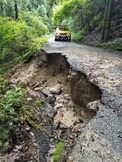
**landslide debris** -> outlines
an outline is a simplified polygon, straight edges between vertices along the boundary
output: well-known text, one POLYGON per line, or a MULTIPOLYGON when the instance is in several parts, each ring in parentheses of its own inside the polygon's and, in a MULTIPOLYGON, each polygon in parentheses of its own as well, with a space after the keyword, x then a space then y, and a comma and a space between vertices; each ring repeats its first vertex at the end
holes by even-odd
MULTIPOLYGON (((29 96, 31 96, 37 103, 34 109, 36 113, 31 119, 37 123, 36 130, 34 126, 27 121, 26 125, 22 125, 23 131, 20 131, 20 135, 24 136, 24 132, 27 134, 27 140, 23 136, 23 144, 15 144, 9 153, 0 160, 6 161, 11 159, 11 162, 18 161, 40 161, 42 162, 53 161, 53 155, 56 154, 56 147, 59 142, 63 142, 64 146, 62 152, 63 152, 60 160, 63 162, 67 160, 68 155, 71 151, 83 127, 85 126, 86 122, 93 118, 98 110, 98 106, 100 103, 101 92, 97 86, 88 81, 87 77, 81 72, 72 69, 67 61, 66 57, 61 55, 60 53, 47 55, 43 50, 40 55, 33 59, 28 63, 22 63, 12 69, 10 72, 5 74, 4 77, 8 79, 10 83, 15 84, 22 82, 29 96), (41 124, 41 127, 38 129, 38 124, 41 124), (41 106, 38 104, 38 102, 41 102, 41 106), (28 154, 32 151, 32 155, 28 154)), ((6 151, 7 154, 7 148, 6 151)))

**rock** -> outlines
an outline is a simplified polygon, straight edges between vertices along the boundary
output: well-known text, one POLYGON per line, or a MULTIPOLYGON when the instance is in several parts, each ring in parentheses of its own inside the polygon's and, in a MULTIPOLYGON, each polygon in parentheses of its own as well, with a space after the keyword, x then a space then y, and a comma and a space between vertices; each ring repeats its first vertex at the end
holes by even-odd
POLYGON ((73 157, 71 156, 69 156, 66 162, 73 162, 73 157))
POLYGON ((64 96, 64 100, 65 99, 69 101, 71 100, 71 98, 69 94, 65 94, 64 96))
POLYGON ((56 99, 55 95, 50 95, 46 98, 46 102, 52 106, 54 107, 55 105, 56 99))
POLYGON ((54 87, 52 87, 48 90, 53 94, 60 94, 62 91, 61 86, 62 85, 58 84, 54 87))
POLYGON ((100 100, 96 100, 96 101, 91 102, 87 104, 87 107, 88 109, 98 111, 100 102, 100 100))
POLYGON ((26 87, 26 89, 29 95, 34 98, 40 98, 41 96, 40 92, 39 94, 37 90, 36 92, 31 86, 27 84, 26 87))
POLYGON ((33 91, 42 91, 43 89, 43 87, 38 87, 33 89, 35 90, 33 91))
POLYGON ((28 126, 24 129, 28 132, 30 132, 30 127, 28 126))
POLYGON ((44 65, 45 63, 45 62, 41 60, 42 61, 39 61, 37 65, 40 67, 44 65))
POLYGON ((63 107, 63 105, 64 104, 60 103, 56 105, 55 108, 57 110, 63 107))
POLYGON ((43 88, 42 93, 47 97, 52 94, 48 91, 49 90, 44 89, 43 88))
POLYGON ((49 115, 52 119, 53 118, 56 116, 57 112, 57 111, 53 109, 49 111, 49 115))

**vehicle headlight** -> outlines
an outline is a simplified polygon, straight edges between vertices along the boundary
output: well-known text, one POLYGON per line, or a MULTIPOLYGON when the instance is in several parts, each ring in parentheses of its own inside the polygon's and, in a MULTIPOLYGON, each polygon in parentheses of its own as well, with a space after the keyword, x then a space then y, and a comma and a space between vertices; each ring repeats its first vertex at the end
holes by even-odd
POLYGON ((58 36, 62 35, 60 33, 56 33, 57 37, 58 36))
POLYGON ((68 36, 70 36, 69 32, 67 35, 68 36))

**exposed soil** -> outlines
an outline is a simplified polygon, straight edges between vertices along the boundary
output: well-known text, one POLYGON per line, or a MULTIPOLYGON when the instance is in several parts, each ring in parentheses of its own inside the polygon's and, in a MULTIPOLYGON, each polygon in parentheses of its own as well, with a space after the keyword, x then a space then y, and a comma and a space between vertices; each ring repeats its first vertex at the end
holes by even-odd
MULTIPOLYGON (((86 76, 82 73, 78 71, 73 70, 72 68, 66 60, 65 56, 60 55, 62 54, 52 54, 48 55, 44 52, 42 52, 42 53, 28 64, 21 65, 13 69, 10 81, 15 83, 21 81, 26 84, 28 83, 31 85, 36 85, 38 88, 33 89, 36 91, 40 91, 45 90, 50 91, 47 93, 55 94, 59 101, 62 96, 62 102, 64 102, 64 97, 67 98, 64 96, 69 96, 68 100, 72 99, 74 106, 74 107, 78 107, 83 108, 83 111, 87 111, 83 107, 87 107, 88 103, 101 99, 100 98, 101 93, 99 88, 90 82, 88 80, 86 76)), ((89 111, 88 114, 83 117, 89 120, 95 115, 95 114, 91 110, 91 114, 89 111)))
MULTIPOLYGON (((23 63, 13 68, 11 72, 6 74, 6 78, 9 78, 10 82, 15 84, 21 81, 27 86, 27 91, 32 94, 32 93, 36 95, 41 94, 40 98, 43 98, 46 102, 45 106, 40 109, 40 116, 41 116, 40 120, 45 120, 46 118, 47 124, 43 125, 47 131, 50 135, 42 131, 37 130, 35 133, 35 137, 38 142, 40 150, 39 153, 39 157, 38 156, 38 151, 36 156, 38 157, 34 159, 38 159, 42 162, 53 161, 54 146, 51 147, 50 145, 55 145, 58 141, 70 138, 70 143, 66 146, 64 155, 62 157, 63 162, 67 160, 67 155, 71 152, 72 148, 76 141, 82 128, 85 124, 88 121, 94 117, 98 108, 97 106, 100 101, 101 93, 100 89, 96 86, 90 82, 88 80, 85 74, 84 74, 79 71, 73 70, 70 65, 67 61, 66 57, 61 55, 60 53, 47 55, 43 50, 38 57, 37 55, 30 63, 23 63)), ((11 158, 11 162, 15 160, 12 152, 10 156, 7 161, 11 158), (13 156, 13 159, 10 157, 13 156)), ((22 156, 17 155, 20 162, 22 156)), ((36 143, 32 139, 32 145, 36 143)), ((31 162, 33 159, 31 156, 31 162)))
MULTIPOLYGON (((10 72, 6 74, 6 78, 9 78, 10 82, 15 83, 21 81, 27 86, 26 89, 32 95, 36 95, 47 102, 39 109, 38 119, 42 121, 44 129, 40 131, 38 130, 34 131, 35 137, 31 132, 32 140, 32 146, 34 145, 37 150, 36 155, 28 159, 23 159, 29 162, 30 161, 53 162, 53 156, 55 149, 56 143, 62 140, 64 141, 70 139, 70 143, 66 143, 62 157, 61 162, 77 162, 82 160, 83 162, 104 161, 112 162, 121 161, 121 132, 122 134, 121 125, 122 107, 121 103, 122 99, 121 86, 122 88, 121 76, 122 64, 121 52, 113 51, 107 51, 97 48, 93 48, 89 46, 84 46, 71 42, 55 42, 51 38, 46 46, 45 52, 42 50, 39 55, 32 59, 30 63, 23 63, 17 66, 10 72)), ((15 161, 15 155, 19 156, 18 161, 22 161, 21 156, 17 155, 17 151, 14 151, 3 157, 2 162, 15 161)))
MULTIPOLYGON (((73 42, 67 43, 69 42, 54 42, 52 37, 48 43, 45 49, 48 54, 55 53, 61 53, 66 56, 69 63, 74 70, 82 72, 82 74, 85 74, 90 82, 98 86, 101 90, 101 102, 96 105, 98 110, 95 116, 90 120, 87 123, 82 129, 79 137, 76 142, 75 146, 68 159, 70 161, 77 162, 81 161, 85 162, 102 161, 106 161, 110 162, 121 161, 122 157, 122 144, 121 140, 122 134, 122 94, 122 52, 118 51, 108 50, 77 44, 73 42)), ((93 108, 95 107, 93 103, 93 108)))

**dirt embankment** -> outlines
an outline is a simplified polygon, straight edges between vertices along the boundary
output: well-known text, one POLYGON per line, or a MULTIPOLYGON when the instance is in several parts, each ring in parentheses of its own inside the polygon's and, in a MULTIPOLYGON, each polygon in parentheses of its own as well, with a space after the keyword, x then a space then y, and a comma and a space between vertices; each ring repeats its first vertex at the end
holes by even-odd
MULTIPOLYGON (((97 104, 98 105, 100 101, 101 93, 100 89, 95 85, 90 82, 85 74, 79 71, 72 69, 65 56, 63 56, 59 53, 55 54, 47 54, 43 50, 38 57, 37 55, 30 63, 26 64, 21 64, 13 68, 9 74, 6 74, 6 78, 9 78, 10 83, 15 84, 21 81, 25 84, 28 92, 32 95, 37 95, 41 94, 39 98, 45 100, 45 103, 44 107, 40 108, 40 114, 41 118, 37 120, 46 120, 47 124, 44 126, 47 131, 50 135, 49 136, 43 131, 36 130, 35 134, 35 138, 37 139, 39 146, 41 152, 37 156, 40 162, 53 161, 53 153, 55 152, 55 148, 50 146, 53 140, 53 144, 56 147, 56 143, 61 140, 66 140, 70 139, 70 144, 68 143, 65 147, 65 151, 61 161, 66 161, 68 155, 71 151, 79 135, 81 130, 89 120, 93 118, 96 114, 97 108, 98 110, 97 104)), ((8 157, 7 160, 11 159, 11 161, 17 160, 17 155, 20 161, 22 154, 19 158, 18 151, 14 152, 15 148, 8 157), (15 154, 12 160, 13 153, 15 154)), ((32 145, 36 143, 32 141, 32 145)), ((24 158, 24 152, 23 154, 23 160, 24 158)), ((19 146, 23 147, 22 144, 19 146)), ((30 158, 33 159, 33 157, 30 158)))

